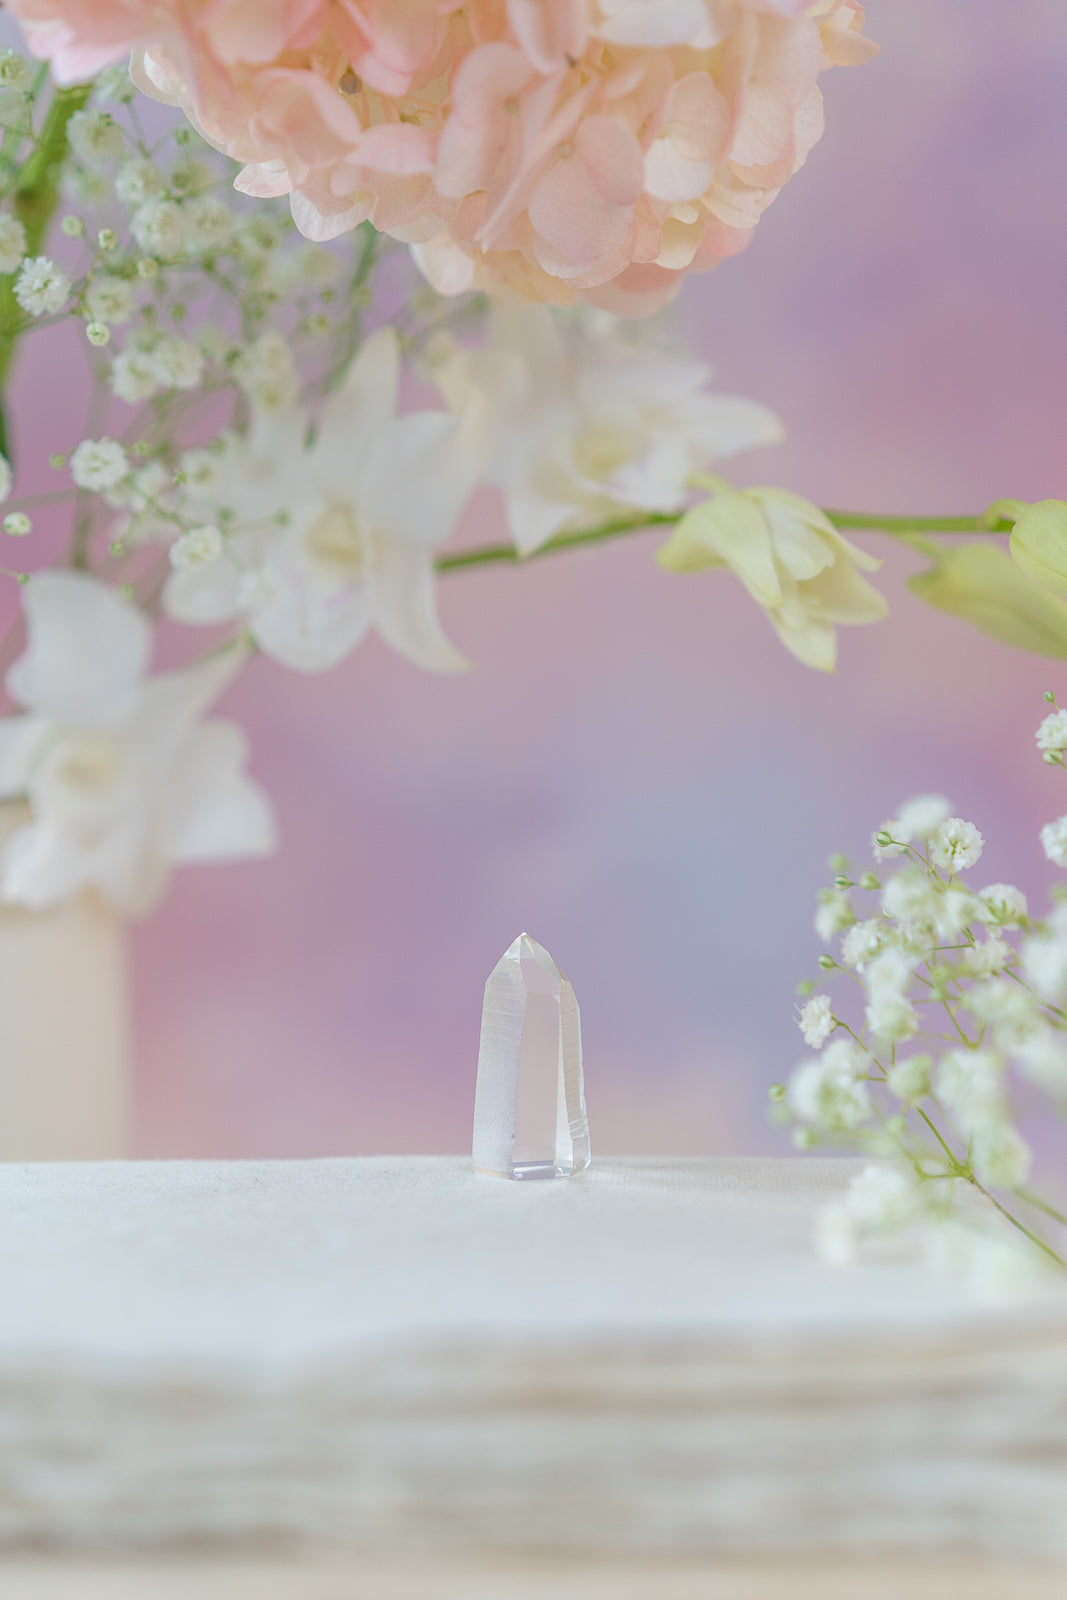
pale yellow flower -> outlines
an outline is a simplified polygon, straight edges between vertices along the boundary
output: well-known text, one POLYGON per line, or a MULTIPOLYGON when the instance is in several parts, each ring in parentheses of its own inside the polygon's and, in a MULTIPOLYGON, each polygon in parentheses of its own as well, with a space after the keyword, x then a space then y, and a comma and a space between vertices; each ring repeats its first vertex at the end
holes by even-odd
POLYGON ((836 626, 874 622, 887 616, 885 599, 860 573, 877 569, 881 562, 844 539, 818 506, 788 491, 769 489, 737 490, 716 479, 700 479, 713 493, 686 514, 658 555, 659 564, 671 572, 693 572, 718 565, 728 567, 762 606, 786 647, 806 665, 832 672, 836 663, 836 626))

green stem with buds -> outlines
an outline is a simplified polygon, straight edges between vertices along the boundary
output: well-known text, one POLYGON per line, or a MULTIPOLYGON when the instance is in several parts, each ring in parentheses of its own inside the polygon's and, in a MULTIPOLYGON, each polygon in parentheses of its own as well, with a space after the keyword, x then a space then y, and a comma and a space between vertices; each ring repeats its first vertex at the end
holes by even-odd
MULTIPOLYGON (((13 215, 25 226, 28 257, 39 254, 59 201, 59 181, 62 165, 68 150, 68 125, 73 114, 84 106, 90 92, 89 84, 55 90, 34 150, 21 171, 10 199, 13 215)), ((14 295, 14 278, 9 276, 0 281, 0 393, 6 381, 26 318, 14 295)), ((10 455, 6 419, 0 408, 0 452, 10 455)))

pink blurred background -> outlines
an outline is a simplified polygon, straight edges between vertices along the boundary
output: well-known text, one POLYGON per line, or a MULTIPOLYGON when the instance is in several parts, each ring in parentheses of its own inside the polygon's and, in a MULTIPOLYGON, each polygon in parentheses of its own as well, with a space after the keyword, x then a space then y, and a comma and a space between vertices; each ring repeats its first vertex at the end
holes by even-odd
MULTIPOLYGON (((942 789, 988 838, 979 882, 1008 878, 1035 892, 1049 877, 1035 831, 1067 806, 1064 776, 1040 765, 1032 741, 1045 687, 1067 692, 1067 669, 1010 651, 920 607, 903 585, 919 563, 874 535, 893 616, 883 626, 844 634, 838 676, 816 676, 784 653, 757 610, 725 576, 669 577, 654 566, 650 535, 615 547, 447 579, 441 604, 448 631, 477 667, 463 679, 433 679, 371 643, 334 674, 309 680, 259 662, 229 698, 252 738, 255 770, 277 802, 285 848, 267 864, 184 871, 160 912, 134 930, 141 1153, 156 1155, 294 1155, 467 1149, 483 979, 521 928, 545 942, 575 983, 582 1009, 593 1146, 602 1152, 699 1153, 788 1150, 766 1118, 767 1088, 804 1052, 793 1021, 795 979, 816 972, 811 905, 831 848, 856 851, 909 792, 942 789)), ((765 218, 748 253, 687 288, 677 326, 715 367, 719 386, 767 401, 786 421, 788 443, 738 462, 738 479, 778 483, 839 508, 967 513, 1006 493, 1032 499, 1067 494, 1067 433, 1063 400, 1067 7, 1047 0, 870 0, 867 30, 884 48, 872 65, 826 77, 826 138, 765 218)), ((20 435, 53 414, 65 358, 43 335, 22 375, 20 435)), ((497 533, 493 502, 482 502, 464 536, 497 533)))

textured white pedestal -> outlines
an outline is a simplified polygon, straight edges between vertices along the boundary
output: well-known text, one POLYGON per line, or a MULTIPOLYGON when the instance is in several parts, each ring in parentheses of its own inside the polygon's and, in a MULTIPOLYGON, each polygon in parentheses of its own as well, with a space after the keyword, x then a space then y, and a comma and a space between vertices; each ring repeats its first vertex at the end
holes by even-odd
MULTIPOLYGON (((904 1262, 834 1273, 811 1257, 812 1207, 847 1182, 851 1161, 603 1161, 578 1180, 525 1186, 476 1176, 462 1158, 379 1158, 310 1163, 43 1165, 0 1169, 0 1546, 90 1552, 225 1550, 364 1565, 425 1559, 441 1574, 457 1563, 538 1560, 677 1563, 850 1560, 862 1556, 1064 1559, 1067 1546, 1067 1310, 1058 1297, 1024 1309, 988 1311, 904 1262)), ((674 1595, 665 1575, 647 1590, 674 1595)))

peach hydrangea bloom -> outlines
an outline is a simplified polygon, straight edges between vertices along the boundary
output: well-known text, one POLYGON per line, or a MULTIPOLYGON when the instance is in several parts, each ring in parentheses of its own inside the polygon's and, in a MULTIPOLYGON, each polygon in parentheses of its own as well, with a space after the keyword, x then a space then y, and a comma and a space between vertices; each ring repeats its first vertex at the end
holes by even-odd
POLYGON ((51 58, 58 77, 71 82, 132 51, 134 78, 147 92, 181 106, 209 140, 244 165, 236 187, 255 196, 290 195, 296 224, 312 239, 329 239, 365 221, 412 246, 424 275, 444 294, 476 287, 564 305, 580 299, 623 314, 644 314, 671 299, 686 272, 707 269, 744 248, 765 208, 802 164, 823 129, 819 71, 864 60, 876 49, 864 36, 858 0, 148 0, 9 0, 36 53, 51 58))

